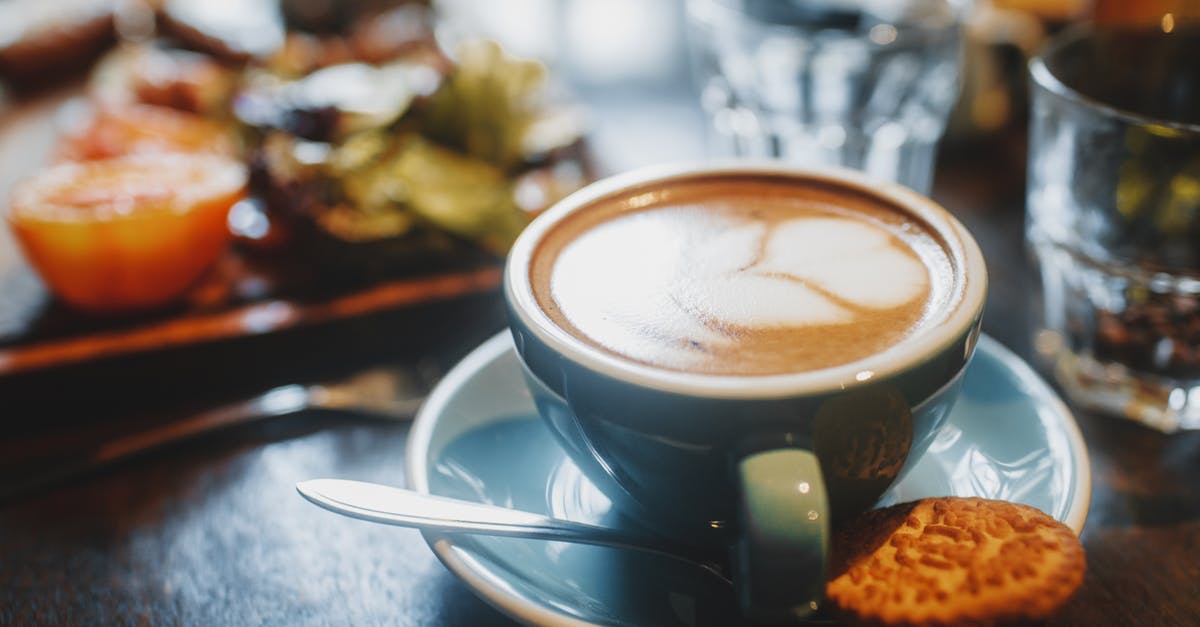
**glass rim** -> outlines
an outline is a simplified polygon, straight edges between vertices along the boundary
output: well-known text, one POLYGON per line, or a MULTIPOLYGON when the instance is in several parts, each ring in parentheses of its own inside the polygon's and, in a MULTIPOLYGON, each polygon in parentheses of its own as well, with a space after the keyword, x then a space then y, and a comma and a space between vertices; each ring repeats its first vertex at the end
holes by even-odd
POLYGON ((1028 66, 1031 80, 1038 89, 1052 95, 1091 108, 1112 118, 1140 125, 1149 125, 1160 126, 1196 134, 1200 134, 1200 124, 1161 118, 1135 112, 1109 103, 1088 95, 1069 85, 1050 69, 1046 61, 1067 47, 1097 33, 1096 29, 1088 25, 1075 25, 1049 39, 1030 60, 1028 66))

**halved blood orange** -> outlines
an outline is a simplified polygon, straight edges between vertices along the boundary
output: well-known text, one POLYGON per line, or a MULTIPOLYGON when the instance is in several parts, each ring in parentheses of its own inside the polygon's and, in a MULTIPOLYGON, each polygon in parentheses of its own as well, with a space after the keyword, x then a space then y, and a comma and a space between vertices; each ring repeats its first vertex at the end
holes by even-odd
POLYGON ((130 155, 90 162, 60 164, 20 183, 13 192, 7 218, 25 254, 54 293, 68 304, 91 312, 121 312, 161 306, 184 294, 227 246, 231 237, 226 222, 230 207, 245 194, 247 174, 242 163, 220 156, 192 154, 130 155))

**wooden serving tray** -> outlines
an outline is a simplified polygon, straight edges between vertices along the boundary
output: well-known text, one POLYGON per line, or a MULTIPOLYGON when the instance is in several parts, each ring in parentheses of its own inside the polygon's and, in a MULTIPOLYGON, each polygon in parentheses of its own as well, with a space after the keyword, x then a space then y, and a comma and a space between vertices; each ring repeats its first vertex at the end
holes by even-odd
MULTIPOLYGON (((22 257, 7 226, 0 226, 0 377, 100 359, 263 334, 496 290, 501 280, 500 261, 482 254, 452 261, 431 261, 428 267, 406 268, 404 275, 377 280, 315 286, 284 264, 274 263, 236 249, 229 252, 191 294, 185 303, 168 310, 133 317, 107 318, 80 314, 54 301, 22 257)), ((13 183, 47 164, 56 134, 55 114, 81 91, 73 85, 0 110, 0 206, 5 206, 13 183)))

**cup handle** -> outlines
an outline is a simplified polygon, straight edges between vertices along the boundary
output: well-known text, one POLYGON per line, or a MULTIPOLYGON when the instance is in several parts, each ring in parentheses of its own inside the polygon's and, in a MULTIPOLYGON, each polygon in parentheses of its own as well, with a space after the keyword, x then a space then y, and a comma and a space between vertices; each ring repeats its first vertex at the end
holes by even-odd
POLYGON ((734 555, 734 579, 743 615, 758 621, 772 622, 804 618, 817 610, 823 597, 830 533, 829 505, 823 478, 817 457, 810 451, 798 448, 784 448, 755 453, 741 459, 738 465, 741 498, 739 517, 741 528, 734 555))

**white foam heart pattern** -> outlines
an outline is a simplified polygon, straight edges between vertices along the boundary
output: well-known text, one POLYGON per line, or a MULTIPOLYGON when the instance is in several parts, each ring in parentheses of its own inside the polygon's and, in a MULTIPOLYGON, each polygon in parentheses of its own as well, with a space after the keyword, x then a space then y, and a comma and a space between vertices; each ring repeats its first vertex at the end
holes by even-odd
POLYGON ((837 215, 809 214, 783 220, 759 220, 740 212, 718 212, 687 206, 636 212, 598 225, 563 247, 555 263, 550 285, 555 303, 574 327, 601 345, 632 358, 684 369, 701 356, 696 353, 707 345, 734 343, 728 330, 852 324, 865 312, 904 306, 929 293, 929 271, 900 232, 870 221, 837 215))
POLYGON ((767 243, 763 259, 753 270, 790 276, 819 287, 829 294, 859 306, 880 309, 903 305, 925 292, 930 283, 925 267, 909 248, 897 245, 889 232, 865 222, 839 218, 792 219, 776 226, 767 243))

